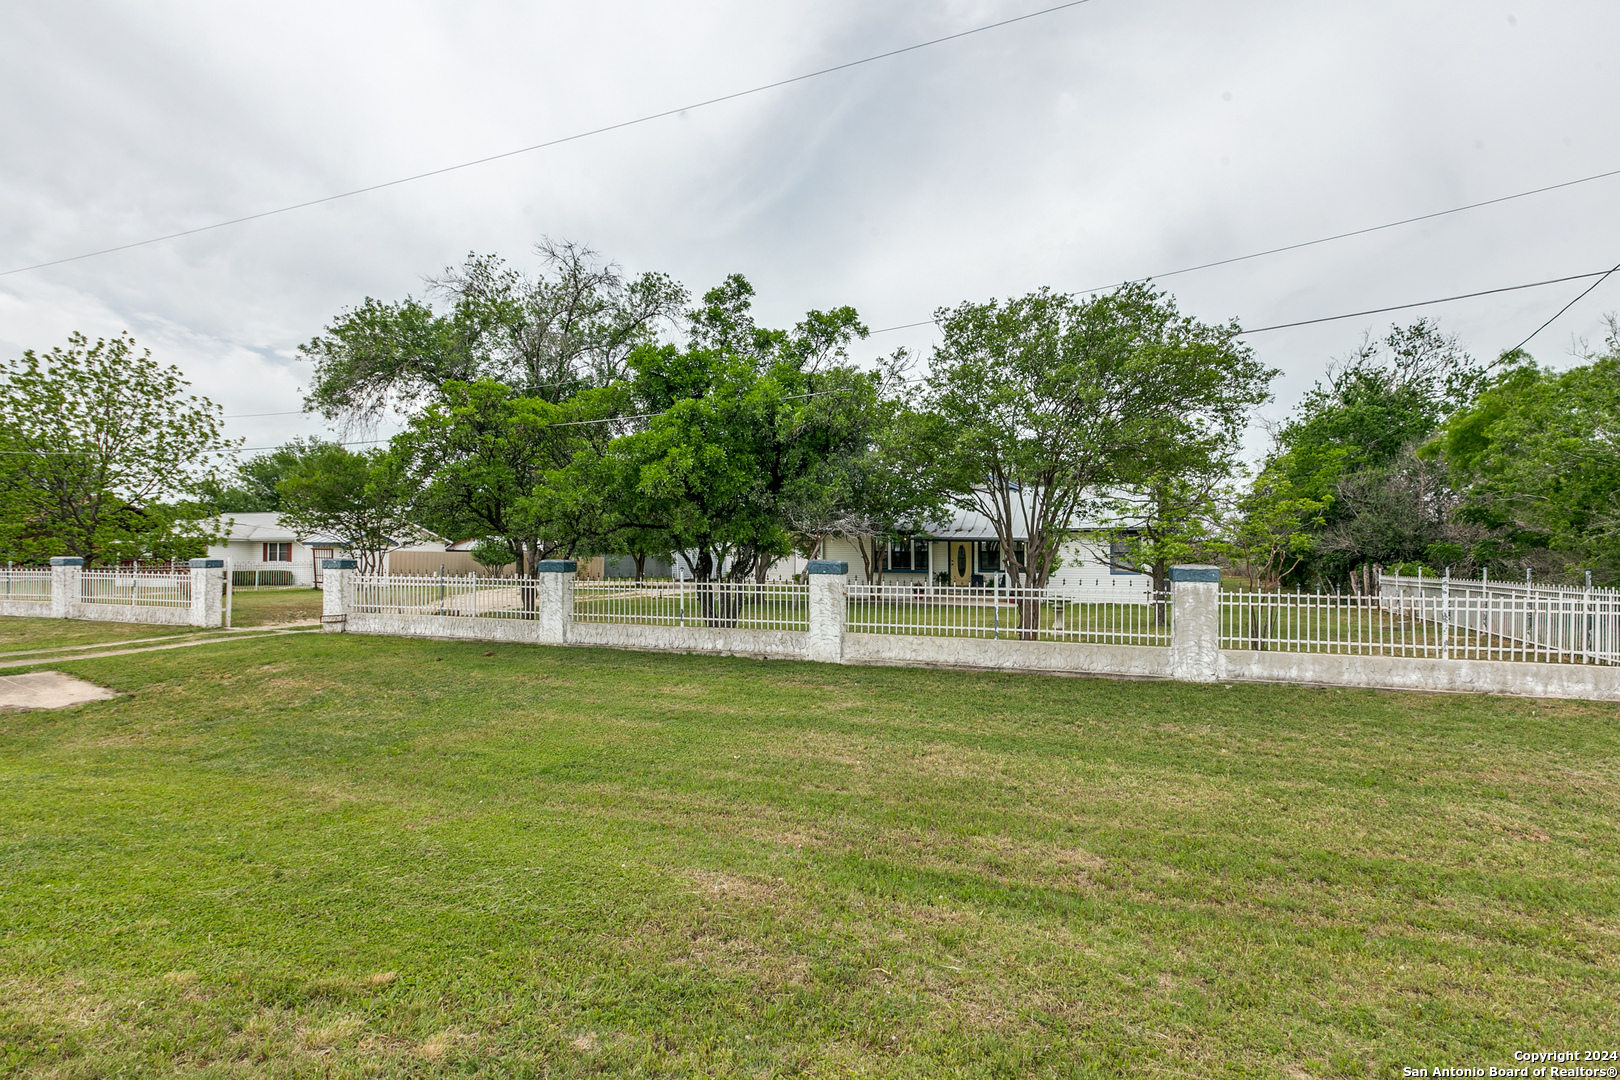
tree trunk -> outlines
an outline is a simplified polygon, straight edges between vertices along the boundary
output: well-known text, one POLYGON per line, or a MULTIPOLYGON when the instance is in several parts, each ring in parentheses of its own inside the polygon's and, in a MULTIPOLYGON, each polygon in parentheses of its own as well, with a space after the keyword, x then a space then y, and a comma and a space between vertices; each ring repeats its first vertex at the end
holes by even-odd
POLYGON ((644 579, 645 562, 647 557, 645 552, 632 555, 635 567, 634 579, 637 585, 642 583, 644 579))

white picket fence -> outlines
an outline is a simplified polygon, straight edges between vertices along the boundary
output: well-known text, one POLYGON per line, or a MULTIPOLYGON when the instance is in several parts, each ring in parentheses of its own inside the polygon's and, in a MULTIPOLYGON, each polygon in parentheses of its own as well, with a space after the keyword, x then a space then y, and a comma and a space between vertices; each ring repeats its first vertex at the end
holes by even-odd
POLYGON ((500 578, 473 576, 458 577, 415 575, 409 576, 367 575, 356 578, 353 611, 366 614, 425 615, 453 617, 518 619, 533 618, 535 610, 535 583, 532 579, 500 578))
POLYGON ((1620 591, 1385 576, 1375 596, 1322 593, 1233 591, 1220 593, 1220 647, 1225 649, 1466 660, 1612 664, 1620 663, 1620 591))
POLYGON ((1102 644, 1169 646, 1169 594, 1148 592, 1128 599, 1142 602, 1120 602, 1097 598, 1098 590, 1024 589, 851 584, 847 588, 847 631, 852 633, 1040 641, 1063 641, 1102 644))
POLYGON ((165 607, 188 608, 192 605, 190 571, 179 572, 109 569, 82 571, 80 602, 87 604, 133 607, 165 607))
POLYGON ((1523 583, 1385 576, 1380 580, 1379 599, 1397 611, 1446 626, 1449 637, 1468 648, 1472 640, 1504 658, 1581 663, 1620 664, 1620 590, 1574 586, 1539 585, 1523 583))
POLYGON ((9 566, 0 571, 0 580, 4 581, 0 589, 0 600, 49 604, 51 597, 51 574, 49 569, 28 568, 18 569, 9 566))
POLYGON ((573 621, 580 622, 799 631, 809 630, 809 590, 806 584, 776 581, 767 582, 619 581, 577 581, 574 586, 573 621))

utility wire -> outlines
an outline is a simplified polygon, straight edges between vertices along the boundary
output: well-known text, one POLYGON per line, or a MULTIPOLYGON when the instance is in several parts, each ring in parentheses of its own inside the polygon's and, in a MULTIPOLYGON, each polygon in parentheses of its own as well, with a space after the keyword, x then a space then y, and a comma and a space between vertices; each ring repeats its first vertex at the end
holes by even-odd
POLYGON ((824 76, 1037 18, 1086 4, 1091 0, 1070 0, 1046 8, 795 76, 520 148, 338 193, 172 233, 0 272, 0 277, 63 264, 197 234, 282 214, 442 175, 627 128, 824 76))
MULTIPOLYGON (((1570 307, 1577 302, 1609 276, 1620 271, 1620 264, 1606 271, 1596 271, 1432 299, 1266 326, 1240 331, 1241 336, 1384 313, 1527 289, 1571 281, 1598 278, 1595 282, 1533 333, 1531 339, 1570 307)), ((926 325, 926 323, 915 323, 908 326, 926 325)))
POLYGON ((1427 300, 1273 325, 1240 331, 1240 335, 1248 335, 1301 326, 1310 325, 1443 303, 1483 296, 1504 293, 1570 281, 1596 277, 1599 281, 1618 270, 1619 266, 1610 270, 1579 274, 1427 300))
MULTIPOLYGON (((1207 262, 1089 289, 1079 290, 1079 294, 1093 294, 1136 281, 1158 280, 1200 270, 1227 265, 1393 228, 1587 183, 1620 175, 1617 169, 1507 195, 1402 219, 1378 225, 1366 227, 1232 257, 1207 262)), ((920 321, 872 330, 871 335, 933 324, 934 319, 920 321)))
POLYGON ((1526 344, 1549 326, 1578 302, 1600 285, 1610 276, 1620 269, 1620 263, 1602 275, 1573 299, 1566 304, 1555 314, 1524 339, 1510 351, 1516 351, 1523 348, 1526 344))
MULTIPOLYGON (((1313 246, 1441 217, 1620 175, 1620 168, 1589 176, 1451 208, 1415 216, 1388 223, 1351 230, 1315 239, 1272 248, 1248 254, 1208 262, 1132 280, 1155 280, 1313 246)), ((1131 282, 1123 281, 1081 291, 1087 294, 1104 291, 1131 282)))

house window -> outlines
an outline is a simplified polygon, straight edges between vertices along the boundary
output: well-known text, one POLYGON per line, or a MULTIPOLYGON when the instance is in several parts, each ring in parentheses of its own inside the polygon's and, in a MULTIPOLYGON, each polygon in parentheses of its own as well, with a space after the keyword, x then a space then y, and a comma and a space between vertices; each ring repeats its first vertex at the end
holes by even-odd
POLYGON ((1138 571, 1133 567, 1130 544, 1122 542, 1112 542, 1109 547, 1109 566, 1111 575, 1135 575, 1138 571))
POLYGON ((263 562, 292 562, 292 544, 288 541, 278 543, 263 543, 263 562))
POLYGON ((929 564, 928 540, 919 538, 913 538, 890 544, 887 553, 887 569, 891 571, 914 572, 927 572, 929 564))
MULTIPOLYGON (((999 573, 1003 571, 1001 546, 999 541, 979 541, 977 547, 977 572, 982 573, 999 573)), ((1015 543, 1015 554, 1021 567, 1025 565, 1025 542, 1019 541, 1015 543)))

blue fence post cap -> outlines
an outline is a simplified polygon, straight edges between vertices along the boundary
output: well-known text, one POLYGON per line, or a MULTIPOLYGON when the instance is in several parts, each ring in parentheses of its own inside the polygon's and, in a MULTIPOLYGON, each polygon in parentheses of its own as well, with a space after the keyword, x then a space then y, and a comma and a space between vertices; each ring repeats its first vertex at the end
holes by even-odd
POLYGON ((555 560, 548 559, 539 561, 536 566, 536 572, 541 573, 577 573, 577 562, 573 560, 565 560, 561 559, 555 560))
POLYGON ((826 575, 847 576, 849 567, 847 561, 823 560, 810 560, 807 565, 807 573, 811 575, 826 575))
POLYGON ((1220 568, 1212 565, 1191 564, 1170 566, 1169 576, 1170 582, 1194 582, 1219 583, 1220 579, 1220 568))
POLYGON ((188 568, 195 569, 223 568, 224 564, 224 559, 196 558, 188 560, 188 568))
POLYGON ((81 567, 85 564, 83 557, 65 556, 59 557, 51 557, 49 562, 52 567, 81 567))
POLYGON ((355 570, 359 568, 356 559, 346 558, 322 558, 321 563, 322 570, 355 570))

